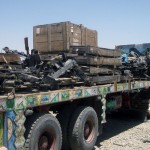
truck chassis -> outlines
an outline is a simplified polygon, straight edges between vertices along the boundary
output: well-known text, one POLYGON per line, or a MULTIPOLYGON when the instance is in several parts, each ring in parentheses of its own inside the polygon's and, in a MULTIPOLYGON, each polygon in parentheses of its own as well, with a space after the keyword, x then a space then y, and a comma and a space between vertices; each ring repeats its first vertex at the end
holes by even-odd
POLYGON ((78 87, 71 89, 58 90, 45 92, 35 93, 16 94, 12 92, 7 95, 9 96, 0 96, 0 146, 5 146, 8 150, 27 149, 32 150, 38 148, 38 149, 49 148, 53 150, 61 149, 61 147, 64 149, 72 148, 70 149, 92 149, 97 139, 97 135, 101 134, 102 130, 102 124, 106 122, 106 112, 122 109, 135 110, 142 112, 144 114, 150 114, 150 101, 148 96, 143 100, 137 98, 140 92, 147 91, 148 94, 150 85, 150 81, 128 81, 125 83, 118 83, 95 86, 87 87, 78 87), (51 130, 47 129, 41 136, 40 131, 41 127, 46 128, 45 124, 47 124, 46 120, 50 121, 51 130), (35 144, 33 139, 35 139, 39 132, 40 137, 38 140, 38 144, 35 144), (82 136, 82 132, 84 139, 77 136, 82 136), (84 127, 80 129, 80 125, 84 127), (71 139, 68 142, 68 138, 71 139))

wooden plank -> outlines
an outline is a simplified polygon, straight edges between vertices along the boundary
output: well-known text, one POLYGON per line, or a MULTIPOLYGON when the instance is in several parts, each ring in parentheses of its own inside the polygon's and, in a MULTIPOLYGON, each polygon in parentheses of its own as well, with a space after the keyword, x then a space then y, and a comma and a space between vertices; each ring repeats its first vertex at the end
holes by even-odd
POLYGON ((77 83, 77 79, 69 78, 59 78, 55 80, 60 81, 61 81, 61 84, 59 85, 67 85, 76 84, 77 83))
POLYGON ((53 41, 50 43, 49 43, 51 46, 51 51, 58 51, 67 50, 63 48, 65 48, 64 45, 64 41, 63 40, 61 41, 53 41))
POLYGON ((65 31, 67 32, 64 32, 64 40, 65 38, 64 45, 64 50, 66 46, 67 51, 70 47, 70 38, 69 34, 70 36, 70 31, 69 22, 66 22, 65 25, 65 31))
POLYGON ((85 42, 89 43, 85 45, 91 45, 92 46, 96 45, 95 42, 95 37, 87 37, 87 41, 85 42))
POLYGON ((42 43, 43 41, 43 43, 48 41, 47 36, 48 35, 43 35, 39 36, 36 36, 36 42, 38 43, 42 43))
POLYGON ((90 80, 95 83, 99 84, 112 83, 115 81, 120 82, 120 76, 118 75, 116 76, 97 76, 91 77, 91 79, 90 80))
POLYGON ((69 43, 69 39, 68 32, 69 32, 68 25, 70 23, 66 22, 63 24, 62 34, 63 46, 63 50, 68 50, 69 48, 67 44, 69 43))
POLYGON ((36 28, 38 27, 33 27, 33 48, 36 49, 37 49, 36 46, 37 48, 36 43, 37 43, 36 40, 36 28))
POLYGON ((95 46, 98 46, 97 39, 97 31, 95 30, 93 30, 86 28, 85 32, 86 32, 85 36, 87 37, 85 37, 86 39, 85 42, 86 40, 85 45, 95 46))
POLYGON ((97 67, 83 66, 81 66, 81 69, 85 72, 91 74, 113 74, 114 70, 113 72, 113 68, 109 69, 111 68, 99 67, 101 68, 97 67))
POLYGON ((82 33, 82 44, 80 45, 87 46, 87 45, 94 46, 98 46, 97 41, 97 31, 96 30, 92 30, 87 28, 83 26, 81 27, 82 33))
POLYGON ((12 54, 0 53, 0 62, 5 62, 5 60, 7 61, 8 63, 15 62, 21 62, 20 56, 16 54, 12 54), (4 61, 4 57, 5 59, 4 61))
POLYGON ((117 66, 119 66, 123 63, 121 63, 121 59, 116 58, 112 58, 98 57, 94 57, 86 56, 88 57, 81 56, 77 56, 79 57, 75 57, 75 59, 79 65, 85 65, 100 66, 104 66, 106 65, 111 66, 115 66, 113 65, 117 66))
POLYGON ((51 51, 52 50, 52 46, 51 41, 52 43, 52 36, 51 38, 52 33, 50 32, 52 32, 51 25, 46 25, 48 26, 47 29, 47 40, 48 38, 47 45, 47 51, 51 51))
POLYGON ((52 38, 51 42, 60 41, 64 41, 64 38, 62 34, 58 33, 56 34, 51 34, 51 38, 52 38))
POLYGON ((51 26, 51 33, 53 34, 57 33, 61 33, 61 35, 64 29, 63 28, 65 23, 55 23, 57 24, 53 23, 55 24, 50 24, 51 26))
POLYGON ((48 43, 46 42, 36 42, 35 47, 38 51, 39 49, 39 53, 45 52, 49 52, 47 51, 48 43))
POLYGON ((73 53, 78 53, 79 55, 83 55, 87 54, 96 56, 100 56, 113 57, 120 57, 122 53, 121 52, 120 50, 110 49, 103 48, 90 46, 71 46, 70 48, 70 52, 73 53))
POLYGON ((71 40, 70 45, 81 45, 81 26, 76 24, 70 23, 70 38, 71 40))

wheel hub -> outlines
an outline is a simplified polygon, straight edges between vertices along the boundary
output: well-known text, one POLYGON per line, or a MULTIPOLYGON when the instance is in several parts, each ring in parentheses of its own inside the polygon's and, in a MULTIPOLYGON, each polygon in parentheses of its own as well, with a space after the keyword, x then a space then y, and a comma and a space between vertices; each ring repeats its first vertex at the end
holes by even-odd
POLYGON ((89 124, 85 123, 87 124, 85 124, 84 135, 86 139, 89 135, 90 133, 90 128, 89 124))
POLYGON ((94 125, 92 123, 87 121, 85 124, 84 129, 84 137, 86 142, 89 143, 93 140, 94 136, 94 129, 93 131, 94 125))
POLYGON ((42 136, 40 139, 39 144, 39 150, 47 150, 48 148, 48 138, 46 136, 42 136))
POLYGON ((38 146, 39 148, 37 149, 42 150, 55 150, 55 143, 56 145, 55 141, 56 143, 56 138, 53 134, 49 132, 50 133, 46 133, 42 134, 41 139, 40 137, 38 146))

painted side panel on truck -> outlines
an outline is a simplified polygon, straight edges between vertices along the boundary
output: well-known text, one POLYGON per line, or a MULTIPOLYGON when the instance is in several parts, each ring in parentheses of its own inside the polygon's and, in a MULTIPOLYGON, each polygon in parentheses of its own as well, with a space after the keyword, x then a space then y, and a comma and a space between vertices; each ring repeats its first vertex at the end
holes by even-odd
MULTIPOLYGON (((109 93, 120 92, 131 90, 139 90, 139 88, 141 88, 150 87, 150 81, 133 81, 131 82, 123 83, 119 83, 115 85, 113 84, 102 85, 90 87, 80 87, 72 89, 61 90, 45 92, 36 93, 24 94, 16 94, 13 99, 8 98, 8 96, 0 96, 0 145, 2 145, 6 146, 10 150, 23 149, 24 143, 25 142, 24 133, 25 132, 24 123, 26 118, 24 113, 27 108, 30 108, 44 105, 48 105, 56 103, 59 103, 67 101, 73 101, 80 98, 84 98, 82 100, 87 97, 102 95, 102 99, 103 107, 106 107, 106 100, 105 96, 109 93)), ((112 105, 112 101, 109 105, 109 108, 114 107, 112 108, 117 107, 116 108, 121 106, 121 97, 117 97, 117 103, 116 103, 112 105)), ((101 120, 105 120, 105 112, 106 108, 103 108, 104 111, 102 115, 103 119, 101 120)))

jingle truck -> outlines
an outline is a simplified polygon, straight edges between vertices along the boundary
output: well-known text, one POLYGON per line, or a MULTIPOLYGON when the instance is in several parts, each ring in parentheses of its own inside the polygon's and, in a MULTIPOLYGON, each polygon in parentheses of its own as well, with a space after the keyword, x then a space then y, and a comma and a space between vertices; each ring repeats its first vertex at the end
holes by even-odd
POLYGON ((150 111, 150 96, 149 91, 150 85, 150 81, 144 80, 133 80, 131 81, 129 80, 123 83, 119 83, 115 82, 111 84, 97 85, 88 87, 84 86, 71 89, 66 89, 43 92, 36 93, 34 92, 18 93, 12 92, 7 95, 0 95, 0 145, 1 147, 5 146, 8 150, 18 150, 22 149, 37 150, 49 149, 54 150, 66 149, 79 150, 91 150, 94 146, 98 135, 102 134, 102 126, 106 121, 106 113, 115 110, 125 109, 126 110, 135 110, 142 113, 146 118, 150 111))
MULTIPOLYGON (((31 51, 30 59, 33 61, 32 66, 35 62, 37 68, 31 66, 28 58, 29 52, 28 42, 25 38, 25 49, 28 51, 26 55, 18 53, 20 55, 26 56, 28 61, 24 64, 25 68, 20 71, 20 70, 9 70, 17 59, 13 59, 13 64, 9 65, 10 57, 2 56, 2 65, 8 67, 0 69, 4 72, 0 73, 2 86, 7 85, 8 91, 10 86, 13 86, 10 92, 6 92, 4 87, 0 93, 0 147, 5 147, 9 150, 21 150, 25 149, 32 150, 70 150, 92 150, 97 140, 97 136, 101 136, 103 123, 106 123, 106 115, 108 112, 133 110, 140 113, 142 115, 142 119, 145 120, 150 113, 150 96, 149 92, 150 88, 150 82, 147 77, 141 78, 129 78, 125 75, 123 80, 122 75, 114 74, 114 69, 122 64, 119 58, 121 53, 119 51, 99 48, 97 46, 97 31, 88 29, 81 25, 76 25, 69 22, 33 27, 33 44, 35 49, 31 51), (59 58, 52 55, 60 52, 68 52, 69 56, 68 61, 63 54, 63 61, 59 58), (47 58, 43 58, 42 64, 37 50, 42 54, 47 56, 49 55, 53 57, 46 62, 47 58), (67 84, 68 80, 72 84, 66 87, 62 84, 67 84), (19 87, 22 87, 19 92, 15 90, 19 87), (82 69, 78 68, 78 63, 82 69), (86 76, 88 72, 91 76, 86 76), (28 70, 26 68, 29 63, 28 70), (75 61, 74 58, 78 55, 75 61), (20 75, 20 78, 16 78, 20 75), (58 78, 61 76, 61 80, 58 78), (48 88, 48 90, 43 90, 48 88)), ((14 65, 20 66, 20 62, 14 65)), ((14 51, 15 55, 18 52, 14 51)))

